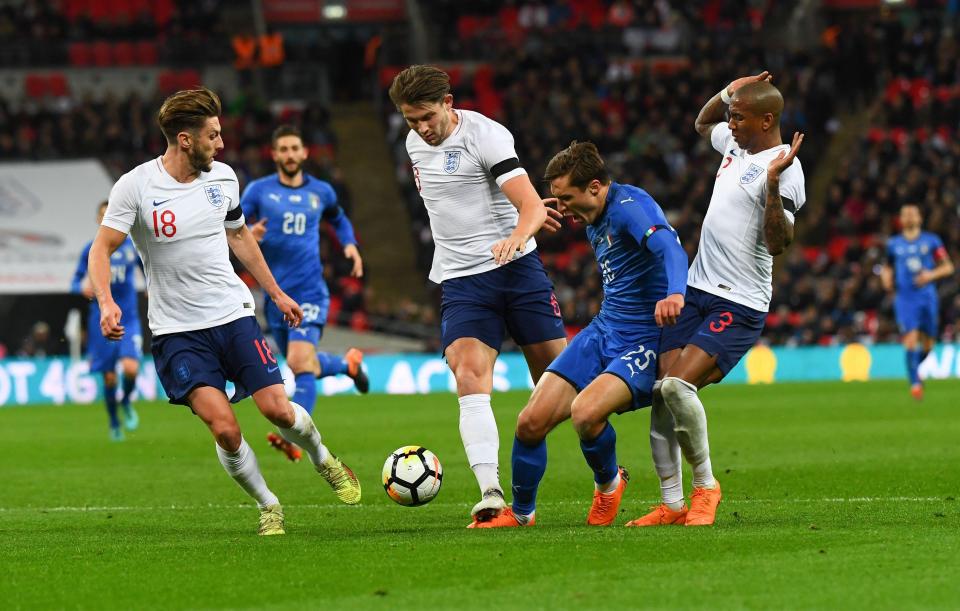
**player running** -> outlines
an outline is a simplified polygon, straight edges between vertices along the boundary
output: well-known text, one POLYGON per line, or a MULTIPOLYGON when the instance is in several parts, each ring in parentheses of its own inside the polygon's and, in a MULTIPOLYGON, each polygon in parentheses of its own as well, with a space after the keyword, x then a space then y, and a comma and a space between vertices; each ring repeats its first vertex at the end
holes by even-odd
POLYGON ((897 322, 903 335, 902 342, 906 351, 907 370, 911 388, 911 395, 918 401, 923 399, 923 386, 918 373, 919 367, 933 348, 938 331, 938 299, 935 282, 954 274, 954 267, 939 236, 922 230, 922 218, 919 207, 913 204, 901 206, 900 219, 902 234, 890 237, 887 246, 887 263, 882 270, 881 277, 885 290, 896 292, 894 306, 897 322))
POLYGON ((436 68, 416 64, 397 74, 390 88, 389 95, 411 129, 405 144, 412 163, 415 182, 429 215, 436 250, 429 279, 442 285, 441 322, 442 350, 456 379, 460 410, 460 432, 470 466, 478 481, 482 496, 471 512, 476 523, 490 520, 506 508, 498 473, 499 438, 491 404, 493 368, 506 329, 522 350, 534 381, 538 381, 549 363, 561 352, 566 343, 560 310, 532 237, 542 227, 554 231, 559 228, 559 213, 546 207, 536 191, 516 155, 513 137, 502 125, 478 113, 454 108, 448 74, 436 68))
POLYGON ((305 449, 318 472, 331 484, 340 500, 351 505, 360 502, 361 489, 355 475, 323 445, 319 432, 307 410, 287 399, 277 363, 255 321, 252 294, 232 269, 227 252, 232 251, 258 281, 291 326, 298 326, 304 316, 299 306, 278 287, 240 210, 239 184, 232 168, 213 159, 223 147, 219 118, 221 102, 212 91, 202 88, 177 92, 164 101, 157 118, 168 144, 165 153, 123 175, 111 191, 108 208, 89 254, 89 271, 101 312, 100 327, 104 336, 115 341, 125 336, 121 306, 114 300, 110 287, 109 257, 130 234, 144 264, 149 297, 148 320, 153 335, 152 350, 160 380, 172 403, 187 405, 208 426, 216 442, 216 452, 226 472, 257 502, 260 512, 258 535, 285 534, 283 510, 275 494, 267 487, 252 449, 244 439, 225 392, 226 379, 235 382, 234 403, 252 395, 259 410, 287 440, 305 449))
MULTIPOLYGON (((96 301, 91 301, 88 317, 87 350, 90 363, 90 371, 102 373, 104 388, 104 399, 109 420, 111 441, 123 441, 124 434, 119 422, 117 404, 117 362, 121 363, 122 375, 122 387, 121 404, 124 416, 124 426, 131 431, 138 427, 139 417, 131 402, 131 396, 135 388, 142 352, 142 338, 135 282, 136 269, 140 266, 138 255, 132 242, 128 237, 110 257, 110 287, 115 300, 128 315, 125 324, 127 331, 119 341, 108 340, 98 331, 100 320, 100 310, 96 301)), ((72 291, 92 300, 94 296, 92 284, 87 276, 89 252, 93 241, 86 244, 80 256, 71 286, 72 291)), ((102 222, 108 204, 105 200, 98 205, 97 224, 102 222)))
MULTIPOLYGON (((251 182, 241 197, 241 207, 248 222, 255 221, 250 227, 280 288, 299 304, 304 314, 303 324, 290 329, 278 307, 268 300, 265 306, 265 313, 271 332, 294 375, 296 387, 292 400, 312 414, 316 400, 316 378, 344 374, 352 378, 361 394, 369 391, 369 381, 362 367, 362 352, 354 347, 344 357, 316 350, 327 319, 330 296, 324 277, 319 245, 320 219, 333 225, 345 256, 353 262, 351 275, 358 278, 363 275, 363 266, 352 225, 337 201, 336 193, 330 184, 306 173, 302 168, 308 153, 299 130, 291 125, 277 127, 272 136, 272 156, 278 172, 251 182)), ((269 433, 268 440, 272 446, 285 453, 290 460, 297 461, 301 456, 300 450, 275 433, 269 433)))
POLYGON ((687 302, 676 325, 664 329, 660 344, 659 373, 661 380, 654 388, 650 437, 655 468, 661 481, 662 503, 628 525, 641 526, 680 524, 691 526, 713 524, 722 489, 712 474, 705 412, 697 391, 709 384, 719 382, 758 340, 765 322, 772 293, 772 257, 781 254, 794 238, 794 215, 805 202, 804 177, 800 162, 794 160, 804 135, 795 133, 791 147, 782 143, 779 125, 784 100, 766 72, 735 80, 707 102, 696 119, 695 129, 722 155, 710 204, 702 225, 698 251, 689 272, 687 302), (680 450, 693 468, 693 490, 689 512, 684 500, 681 477, 680 450))
POLYGON ((549 162, 545 177, 562 213, 583 222, 596 257, 605 290, 600 312, 549 367, 535 388, 526 407, 519 415, 513 450, 513 504, 498 517, 475 526, 481 528, 529 526, 535 523, 535 496, 547 464, 546 434, 570 417, 579 436, 583 453, 594 473, 595 491, 586 523, 604 527, 614 522, 628 479, 627 471, 617 465, 615 431, 608 417, 649 405, 656 376, 660 326, 675 324, 685 301, 688 258, 658 204, 641 188, 612 182, 594 143, 573 143, 549 162))

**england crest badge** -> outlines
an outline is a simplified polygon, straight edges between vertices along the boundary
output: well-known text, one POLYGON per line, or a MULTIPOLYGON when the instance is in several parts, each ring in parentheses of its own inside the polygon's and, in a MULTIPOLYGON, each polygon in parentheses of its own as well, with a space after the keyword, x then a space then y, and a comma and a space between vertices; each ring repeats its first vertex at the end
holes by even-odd
POLYGON ((457 170, 459 166, 461 155, 461 151, 447 151, 445 154, 443 168, 446 173, 450 174, 454 174, 457 170))
POLYGON ((225 198, 220 185, 218 184, 204 186, 204 192, 209 203, 216 208, 220 208, 224 204, 225 198))
POLYGON ((748 184, 753 182, 764 170, 763 168, 755 164, 751 163, 745 173, 741 175, 740 180, 741 184, 748 184))

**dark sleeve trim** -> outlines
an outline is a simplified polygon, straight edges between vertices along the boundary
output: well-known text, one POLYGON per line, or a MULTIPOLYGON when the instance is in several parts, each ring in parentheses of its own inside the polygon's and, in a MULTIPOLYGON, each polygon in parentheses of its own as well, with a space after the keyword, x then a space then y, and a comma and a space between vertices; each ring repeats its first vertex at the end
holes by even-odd
POLYGON ((234 221, 238 220, 243 217, 243 212, 241 206, 238 206, 233 209, 227 211, 225 218, 225 221, 234 221))
POLYGON ((490 170, 491 175, 495 178, 497 178, 505 174, 521 167, 520 163, 518 158, 510 158, 495 164, 490 170))
POLYGON ((796 206, 794 202, 789 198, 781 196, 781 200, 783 205, 784 210, 792 214, 796 215, 796 206))
POLYGON ((656 231, 663 229, 671 229, 666 225, 659 224, 652 226, 646 231, 642 240, 640 243, 640 248, 643 249, 645 248, 648 240, 656 231))

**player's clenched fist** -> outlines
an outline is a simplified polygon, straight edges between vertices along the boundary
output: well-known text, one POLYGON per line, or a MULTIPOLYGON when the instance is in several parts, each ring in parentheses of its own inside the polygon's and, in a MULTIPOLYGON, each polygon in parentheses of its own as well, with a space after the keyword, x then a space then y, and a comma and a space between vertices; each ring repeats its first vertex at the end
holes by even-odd
POLYGON ((100 325, 103 336, 111 340, 118 340, 123 337, 125 330, 120 323, 122 312, 115 302, 112 302, 101 306, 101 312, 100 325))
POLYGON ((274 303, 283 315, 284 319, 290 327, 299 327, 303 319, 303 312, 300 306, 292 299, 287 295, 281 291, 278 295, 273 298, 274 303))
POLYGON ((662 327, 666 325, 671 326, 676 323, 685 302, 683 296, 679 294, 673 294, 657 302, 655 309, 655 321, 658 326, 662 327))

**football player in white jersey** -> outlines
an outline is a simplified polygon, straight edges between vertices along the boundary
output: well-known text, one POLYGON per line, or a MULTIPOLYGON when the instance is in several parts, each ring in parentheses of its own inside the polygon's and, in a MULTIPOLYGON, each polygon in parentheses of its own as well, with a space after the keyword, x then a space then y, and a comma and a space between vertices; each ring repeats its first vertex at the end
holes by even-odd
POLYGON ((266 291, 292 327, 302 323, 302 309, 279 288, 246 224, 240 207, 239 184, 232 168, 213 159, 223 147, 219 119, 221 101, 212 91, 204 88, 177 92, 164 101, 157 119, 168 145, 165 153, 123 175, 111 191, 108 208, 89 253, 89 272, 101 313, 100 325, 103 336, 115 340, 124 336, 123 313, 111 295, 109 259, 130 234, 144 264, 149 299, 148 318, 153 337, 152 349, 161 382, 172 403, 188 405, 213 433, 218 457, 226 472, 259 504, 259 535, 285 534, 283 512, 276 495, 267 487, 252 449, 244 439, 225 391, 226 380, 233 381, 237 390, 230 401, 236 402, 250 395, 263 415, 291 442, 306 450, 318 472, 331 484, 340 500, 351 505, 360 502, 360 486, 352 472, 327 450, 312 419, 303 408, 287 399, 277 363, 256 323, 251 293, 234 272, 228 257, 231 250, 266 291))
POLYGON ((722 156, 710 204, 702 226, 700 244, 688 277, 687 302, 675 327, 665 327, 660 343, 659 386, 654 387, 650 439, 654 462, 661 483, 662 503, 631 525, 642 526, 681 524, 692 526, 713 524, 722 493, 711 469, 705 412, 697 390, 720 381, 758 340, 765 321, 772 292, 772 262, 793 240, 794 213, 805 203, 804 175, 796 156, 804 136, 796 133, 790 146, 782 143, 779 124, 784 101, 767 72, 734 80, 704 105, 697 118, 695 128, 722 156), (680 451, 693 467, 693 490, 689 511, 685 503, 681 479, 680 451))
POLYGON ((504 126, 478 113, 454 108, 448 74, 434 67, 414 65, 397 74, 388 93, 411 129, 406 141, 416 184, 429 215, 436 250, 429 279, 442 285, 441 328, 443 352, 456 379, 460 410, 460 433, 470 465, 477 479, 482 497, 472 510, 473 524, 492 520, 506 508, 498 473, 499 438, 491 404, 494 365, 506 329, 521 348, 535 383, 567 344, 558 302, 537 251, 533 235, 542 228, 555 231, 562 217, 540 197, 518 159, 512 136, 504 126))

